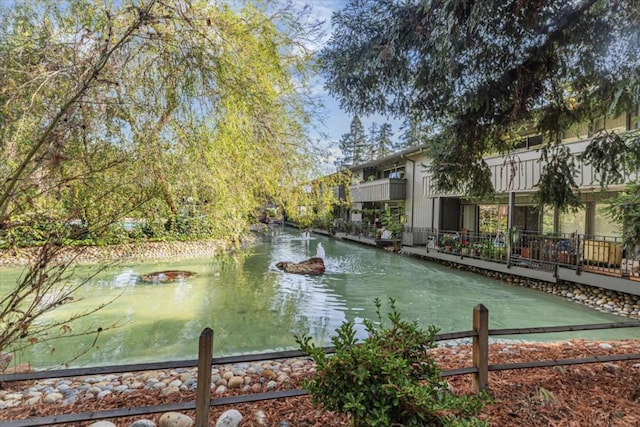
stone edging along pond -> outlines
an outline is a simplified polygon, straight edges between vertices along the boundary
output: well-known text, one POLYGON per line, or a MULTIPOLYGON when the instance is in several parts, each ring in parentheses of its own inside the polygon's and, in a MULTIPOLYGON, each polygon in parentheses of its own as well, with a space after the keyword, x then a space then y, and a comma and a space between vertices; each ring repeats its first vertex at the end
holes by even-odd
MULTIPOLYGON (((88 246, 63 248, 58 258, 59 261, 67 261, 76 256, 76 261, 80 263, 97 263, 103 261, 146 259, 175 259, 217 255, 228 252, 238 247, 240 245, 220 240, 208 239, 210 240, 188 241, 139 242, 108 246, 88 246)), ((0 250, 0 266, 22 266, 34 261, 40 248, 16 248, 0 250)), ((248 236, 243 243, 244 244, 250 240, 251 236, 248 236)))
POLYGON ((560 296, 577 303, 582 304, 599 311, 634 319, 640 319, 640 296, 572 282, 564 281, 553 283, 520 276, 487 270, 481 268, 443 261, 433 260, 435 262, 453 268, 469 271, 489 277, 499 281, 505 282, 511 285, 525 287, 560 296))

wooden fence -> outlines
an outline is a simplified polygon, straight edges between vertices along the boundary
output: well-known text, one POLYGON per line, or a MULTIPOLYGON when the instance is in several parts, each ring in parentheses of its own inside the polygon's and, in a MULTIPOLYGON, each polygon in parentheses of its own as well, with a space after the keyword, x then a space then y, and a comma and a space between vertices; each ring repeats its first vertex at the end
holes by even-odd
MULTIPOLYGON (((308 394, 305 390, 295 389, 215 398, 211 399, 211 369, 213 365, 219 365, 302 357, 307 354, 299 351, 286 351, 212 358, 214 333, 210 328, 205 328, 201 334, 199 340, 199 352, 197 360, 189 360, 99 367, 41 371, 0 375, 0 383, 9 382, 108 374, 194 367, 198 367, 197 380, 196 401, 141 407, 126 408, 73 414, 66 414, 10 421, 0 421, 0 427, 20 427, 47 426, 86 421, 148 415, 173 411, 195 411, 195 427, 209 427, 209 411, 210 407, 300 396, 308 394)), ((473 390, 479 392, 488 388, 488 372, 496 371, 633 360, 640 360, 640 354, 611 355, 572 359, 548 360, 518 363, 490 364, 488 354, 490 336, 499 336, 580 331, 640 327, 640 321, 632 321, 612 323, 511 329, 489 329, 489 311, 481 304, 474 307, 472 330, 468 331, 439 334, 435 337, 436 341, 444 341, 471 338, 473 366, 441 371, 441 377, 472 374, 473 390)), ((332 346, 324 349, 328 354, 333 352, 332 346)))

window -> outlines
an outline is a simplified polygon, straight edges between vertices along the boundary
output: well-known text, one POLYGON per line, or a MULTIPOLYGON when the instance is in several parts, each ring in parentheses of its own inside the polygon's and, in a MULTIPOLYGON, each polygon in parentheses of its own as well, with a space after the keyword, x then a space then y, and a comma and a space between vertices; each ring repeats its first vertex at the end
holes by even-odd
POLYGON ((540 135, 536 135, 528 137, 528 147, 532 147, 534 146, 541 145, 543 142, 543 138, 542 134, 538 134, 540 135))
POLYGON ((550 234, 555 232, 555 224, 554 226, 555 218, 555 213, 554 209, 550 206, 543 206, 542 227, 542 234, 550 234))
POLYGON ((539 145, 543 144, 543 137, 540 133, 539 135, 535 135, 523 137, 514 143, 514 149, 529 148, 539 145))
POLYGON ((559 218, 559 227, 558 232, 564 234, 576 233, 581 234, 585 234, 586 214, 584 209, 581 209, 576 212, 560 213, 559 218))
POLYGON ((612 221, 611 217, 608 216, 605 211, 607 205, 603 204, 596 204, 595 210, 594 227, 594 235, 599 236, 618 237, 621 235, 620 228, 618 224, 612 221))
POLYGON ((479 208, 479 228, 481 233, 495 233, 499 231, 506 231, 508 222, 508 205, 481 205, 479 208))

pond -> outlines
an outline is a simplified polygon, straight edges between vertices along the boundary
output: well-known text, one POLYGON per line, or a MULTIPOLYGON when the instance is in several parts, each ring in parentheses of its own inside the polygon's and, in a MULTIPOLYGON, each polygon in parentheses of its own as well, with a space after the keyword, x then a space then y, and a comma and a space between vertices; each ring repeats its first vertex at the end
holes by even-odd
MULTIPOLYGON (((122 263, 100 272, 84 285, 73 302, 61 306, 43 320, 63 319, 112 301, 96 313, 78 320, 70 326, 76 331, 88 326, 96 328, 118 323, 119 327, 103 331, 93 349, 91 336, 60 339, 47 344, 40 343, 15 357, 18 363, 29 363, 38 369, 65 366, 95 366, 197 358, 198 336, 206 326, 214 329, 214 356, 220 356, 297 348, 293 335, 307 333, 320 345, 330 345, 330 339, 343 321, 351 320, 357 323, 359 337, 364 337, 362 319, 376 320, 374 298, 381 298, 385 315, 389 298, 394 298, 403 318, 416 321, 424 327, 434 324, 443 332, 471 330, 472 308, 481 303, 489 309, 490 329, 614 322, 623 321, 621 317, 600 312, 553 295, 496 281, 477 274, 461 271, 429 262, 314 234, 308 241, 299 230, 275 227, 255 245, 235 254, 206 259, 122 263), (282 272, 274 266, 280 261, 301 261, 315 255, 318 242, 324 246, 326 274, 318 276, 302 276, 282 272), (140 281, 141 275, 160 270, 188 270, 198 274, 172 283, 151 284, 140 281)), ((606 339, 640 338, 640 330, 623 329, 512 337, 518 340, 555 340, 577 338, 606 339)), ((18 268, 2 268, 0 272, 0 291, 7 293, 22 270, 18 268)), ((76 281, 96 271, 85 265, 73 273, 76 281)))

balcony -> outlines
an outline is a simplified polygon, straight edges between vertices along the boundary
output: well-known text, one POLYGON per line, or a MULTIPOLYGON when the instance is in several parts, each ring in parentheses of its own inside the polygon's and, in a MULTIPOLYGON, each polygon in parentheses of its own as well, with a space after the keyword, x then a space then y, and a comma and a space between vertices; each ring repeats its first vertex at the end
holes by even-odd
POLYGON ((350 186, 350 189, 353 202, 380 202, 402 200, 406 200, 406 180, 394 178, 385 178, 361 183, 350 186))

